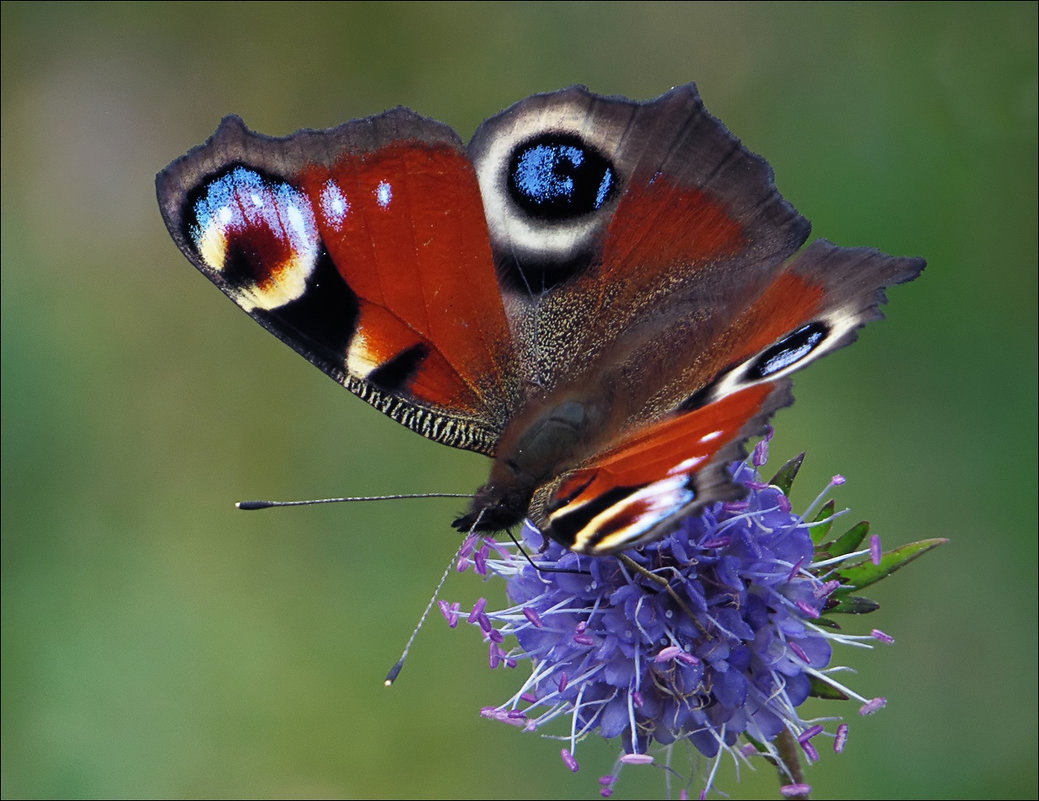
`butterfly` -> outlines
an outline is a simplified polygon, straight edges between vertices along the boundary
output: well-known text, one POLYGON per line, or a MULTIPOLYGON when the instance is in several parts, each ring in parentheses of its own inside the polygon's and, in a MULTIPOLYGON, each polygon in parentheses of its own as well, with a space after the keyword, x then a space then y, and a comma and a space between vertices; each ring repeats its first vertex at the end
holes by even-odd
POLYGON ((792 402, 790 373, 854 339, 858 328, 879 317, 886 286, 912 280, 925 262, 817 240, 801 251, 811 226, 776 190, 772 169, 706 111, 695 86, 689 83, 646 103, 597 95, 580 86, 529 97, 482 123, 466 147, 452 128, 402 107, 324 131, 302 130, 280 140, 252 133, 237 116, 226 116, 213 136, 157 174, 157 194, 163 218, 176 244, 193 264, 251 317, 365 402, 426 438, 493 457, 490 477, 454 526, 462 531, 501 532, 525 520, 578 554, 609 555, 659 538, 710 504, 743 496, 728 469, 776 410, 792 402))

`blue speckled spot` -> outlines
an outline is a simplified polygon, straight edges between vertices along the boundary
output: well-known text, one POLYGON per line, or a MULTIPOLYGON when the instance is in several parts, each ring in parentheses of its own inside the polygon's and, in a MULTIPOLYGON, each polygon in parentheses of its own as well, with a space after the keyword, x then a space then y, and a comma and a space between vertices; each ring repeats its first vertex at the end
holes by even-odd
POLYGON ((826 327, 821 323, 816 322, 803 327, 789 335, 764 353, 755 363, 754 368, 759 377, 764 378, 772 375, 794 364, 804 358, 816 348, 824 338, 827 331, 826 327))
POLYGON ((604 174, 596 195, 595 207, 600 208, 606 200, 613 185, 613 171, 608 169, 604 174))
POLYGON ((328 179, 321 193, 321 207, 326 220, 337 230, 341 228, 350 209, 350 204, 340 188, 334 181, 328 179))
POLYGON ((566 166, 579 167, 584 159, 584 153, 574 146, 558 146, 538 145, 525 151, 520 158, 514 173, 517 187, 532 200, 537 203, 547 203, 563 198, 572 199, 575 185, 573 178, 565 172, 566 166))
POLYGON ((392 199, 392 187, 390 183, 384 180, 379 183, 375 191, 378 205, 382 208, 388 208, 389 205, 392 199))
MULTIPOLYGON (((190 233, 203 259, 215 270, 222 270, 228 240, 252 230, 262 229, 270 232, 288 245, 291 253, 303 263, 309 264, 315 259, 320 240, 312 205, 307 195, 286 182, 269 182, 256 171, 243 167, 236 167, 208 184, 194 205, 195 222, 191 227, 190 233)), ((325 206, 335 206, 334 198, 322 201, 325 206)), ((342 215, 349 208, 344 199, 342 215)))
POLYGON ((517 206, 531 216, 562 221, 592 212, 602 207, 612 195, 616 186, 615 174, 610 162, 597 151, 574 135, 549 133, 517 147, 510 161, 508 175, 510 193, 517 206))
POLYGON ((196 223, 192 228, 192 234, 198 244, 204 231, 213 225, 223 229, 244 227, 245 223, 240 201, 244 197, 250 197, 255 201, 255 197, 261 192, 268 189, 260 174, 246 168, 238 167, 210 183, 204 195, 197 200, 194 207, 196 223))

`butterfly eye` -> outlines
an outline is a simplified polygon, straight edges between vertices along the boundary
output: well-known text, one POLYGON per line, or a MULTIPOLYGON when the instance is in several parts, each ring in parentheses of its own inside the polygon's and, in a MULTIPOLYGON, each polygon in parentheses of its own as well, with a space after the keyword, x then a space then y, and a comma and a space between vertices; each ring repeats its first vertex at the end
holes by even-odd
POLYGON ((542 219, 562 221, 590 213, 600 208, 612 196, 616 182, 613 167, 605 157, 575 136, 549 132, 516 147, 508 166, 508 191, 513 201, 529 216, 542 219))

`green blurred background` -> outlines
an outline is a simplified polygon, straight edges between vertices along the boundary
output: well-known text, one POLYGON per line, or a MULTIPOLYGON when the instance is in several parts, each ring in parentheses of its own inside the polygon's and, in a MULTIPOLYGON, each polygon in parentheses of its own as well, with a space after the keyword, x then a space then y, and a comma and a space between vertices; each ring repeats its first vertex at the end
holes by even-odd
MULTIPOLYGON (((593 797, 616 752, 598 739, 581 744, 579 775, 564 770, 557 743, 479 718, 478 709, 509 696, 520 675, 489 671, 478 634, 431 621, 396 687, 380 685, 458 540, 447 524, 460 503, 437 501, 240 514, 230 504, 240 498, 474 489, 486 475, 483 458, 426 442, 357 401, 234 309, 175 249, 160 220, 152 188, 155 171, 208 136, 229 111, 270 135, 328 126, 403 104, 455 126, 466 139, 481 119, 532 93, 582 82, 601 92, 650 99, 678 83, 697 81, 708 108, 775 167, 779 188, 814 224, 815 235, 929 260, 921 280, 890 291, 889 319, 797 379, 798 404, 778 414, 774 462, 809 451, 794 503, 804 506, 836 471, 850 478, 837 497, 891 544, 947 536, 952 542, 878 588, 881 611, 850 628, 882 627, 898 644, 837 657, 858 667, 857 690, 890 698, 888 709, 866 720, 840 705, 853 720, 849 747, 809 771, 818 797, 1032 797, 1036 795, 1036 229, 1036 4, 502 4, 2 4, 2 365, 3 371, 2 796, 593 797)), ((717 784, 736 796, 777 797, 767 767, 736 780, 727 764, 717 784)), ((664 777, 654 768, 628 768, 618 788, 619 797, 660 796, 664 777)), ((488 590, 467 575, 450 581, 445 596, 468 603, 488 590)))

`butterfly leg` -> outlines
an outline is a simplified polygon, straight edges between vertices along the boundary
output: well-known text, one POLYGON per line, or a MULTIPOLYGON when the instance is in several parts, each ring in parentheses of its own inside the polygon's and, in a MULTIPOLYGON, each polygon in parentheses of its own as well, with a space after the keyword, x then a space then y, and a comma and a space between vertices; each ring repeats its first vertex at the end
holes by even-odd
POLYGON ((679 596, 667 580, 661 576, 655 574, 633 560, 624 553, 620 553, 615 556, 622 564, 634 572, 663 587, 683 612, 691 619, 703 635, 708 633, 700 621, 688 606, 679 596))

